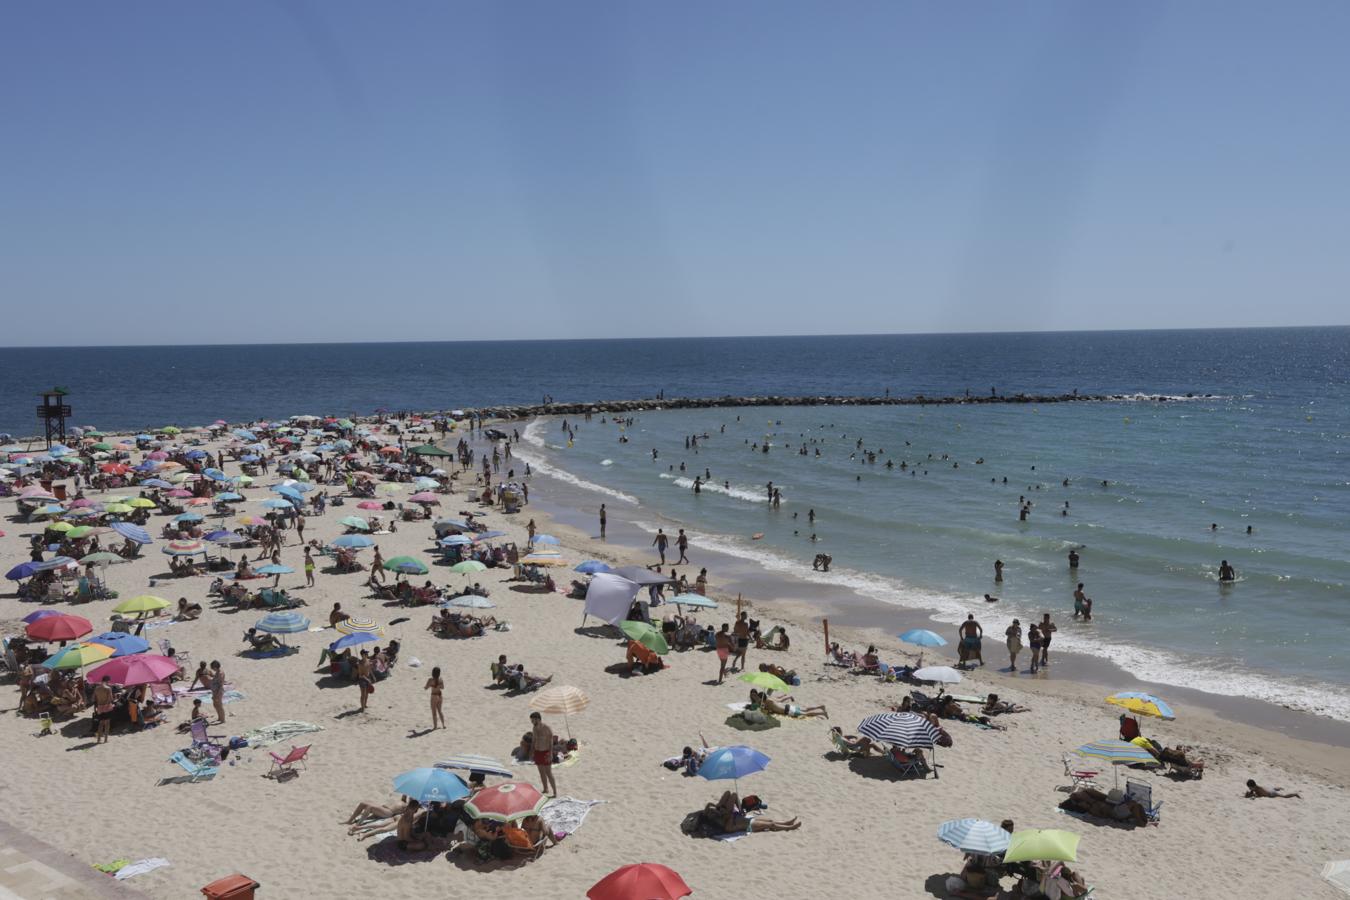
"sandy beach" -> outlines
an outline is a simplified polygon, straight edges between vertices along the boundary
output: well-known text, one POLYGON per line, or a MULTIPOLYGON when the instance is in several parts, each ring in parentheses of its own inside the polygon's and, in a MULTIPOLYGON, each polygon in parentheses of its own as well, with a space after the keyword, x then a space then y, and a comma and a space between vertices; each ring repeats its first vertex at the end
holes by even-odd
MULTIPOLYGON (((1001 641, 985 639, 986 668, 969 673, 958 694, 996 693, 1031 710, 996 719, 1007 731, 946 722, 954 744, 937 752, 940 778, 900 780, 882 759, 846 760, 831 751, 830 725, 855 733, 860 720, 899 702, 911 687, 825 665, 821 609, 799 597, 745 596, 763 630, 782 624, 793 640, 790 652, 749 650, 749 668, 768 661, 798 672, 797 703, 827 706, 830 719, 785 719, 771 731, 740 732, 727 725, 728 703, 747 700, 749 686, 733 678, 716 686, 717 657, 704 650, 671 653, 665 671, 632 678, 606 670, 625 659, 617 630, 582 623, 582 602, 508 580, 510 568, 465 577, 433 564, 429 578, 452 593, 480 580, 509 629, 470 639, 444 639, 427 632, 431 608, 387 606, 369 593, 363 573, 332 574, 322 561, 314 588, 304 587, 302 550, 291 530, 281 561, 297 570, 280 584, 307 602, 300 611, 323 626, 335 601, 351 614, 373 618, 403 644, 399 662, 360 713, 355 684, 336 685, 318 665, 322 649, 339 635, 330 628, 291 636, 300 652, 272 659, 242 658, 242 634, 262 613, 208 601, 209 577, 167 578, 158 515, 147 526, 157 539, 137 560, 108 567, 107 583, 125 598, 145 593, 204 604, 202 618, 146 630, 198 661, 218 659, 242 698, 227 705, 227 723, 210 731, 234 736, 286 719, 322 726, 296 742, 313 744, 303 773, 285 781, 270 780, 267 749, 241 749, 212 780, 183 784, 169 756, 189 742, 174 727, 187 716, 183 703, 169 712, 167 725, 93 744, 89 712, 56 723, 55 735, 38 737, 38 720, 14 714, 19 693, 8 676, 1 733, 5 821, 89 864, 160 856, 171 863, 126 882, 152 898, 184 898, 235 870, 256 878, 268 898, 404 895, 583 897, 590 886, 620 865, 647 860, 672 866, 702 898, 806 898, 867 892, 906 898, 945 897, 944 880, 962 868, 962 854, 935 839, 939 824, 955 818, 1013 819, 1019 828, 1063 828, 1082 835, 1077 868, 1101 897, 1334 897, 1336 891, 1318 877, 1323 863, 1350 855, 1350 753, 1343 746, 1287 736, 1262 715, 1179 704, 1176 722, 1144 721, 1144 733, 1169 745, 1190 745, 1207 765, 1203 780, 1177 781, 1156 772, 1121 769, 1120 777, 1148 782, 1162 809, 1158 826, 1127 828, 1069 817, 1058 810, 1067 781, 1061 756, 1084 742, 1116 737, 1119 710, 1104 703, 1102 688, 1050 674, 1036 681, 1004 675, 1001 641), (505 762, 529 725, 529 698, 490 689, 489 665, 500 655, 590 695, 589 708, 573 717, 546 716, 556 732, 569 728, 581 746, 575 763, 554 769, 561 796, 596 802, 581 827, 532 862, 484 865, 439 850, 401 853, 390 838, 358 842, 341 823, 359 801, 392 802, 392 776, 460 753, 484 754, 505 762), (659 764, 701 737, 711 745, 747 744, 770 756, 770 765, 740 782, 741 793, 762 796, 772 819, 801 818, 801 829, 725 842, 684 836, 680 822, 730 785, 671 772, 659 764), (447 729, 431 731, 426 678, 434 665, 444 672, 447 729), (1300 800, 1244 800, 1248 779, 1303 794, 1300 800)), ((471 510, 523 547, 527 520, 559 538, 567 562, 654 563, 654 556, 547 516, 548 478, 530 480, 532 504, 512 516, 473 502, 471 471, 441 500, 440 516, 471 510)), ((912 663, 919 655, 894 635, 925 622, 900 613, 875 627, 831 627, 831 639, 857 651, 874 642, 885 662, 912 663)), ((375 536, 382 554, 436 561, 429 520, 375 536)), ((28 538, 42 526, 14 520, 14 501, 6 500, 0 558, 9 567, 28 558, 28 538)), ((358 512, 353 502, 308 519, 306 536, 326 543, 342 533, 338 518, 358 512)), ((713 565, 709 591, 722 605, 697 617, 716 626, 733 620, 737 602, 713 565)), ((0 603, 0 631, 13 636, 36 604, 17 600, 9 583, 0 603)), ((105 630, 116 599, 61 606, 105 630)), ((241 512, 256 512, 276 478, 262 475, 244 494, 241 512)), ((519 779, 539 784, 534 766, 513 764, 519 779)), ((925 660, 953 662, 950 646, 926 653, 925 660)), ((694 544, 688 575, 704 565, 694 544)), ((564 590, 571 567, 553 570, 564 590)), ((221 438, 202 445, 212 451, 231 442, 221 438)))

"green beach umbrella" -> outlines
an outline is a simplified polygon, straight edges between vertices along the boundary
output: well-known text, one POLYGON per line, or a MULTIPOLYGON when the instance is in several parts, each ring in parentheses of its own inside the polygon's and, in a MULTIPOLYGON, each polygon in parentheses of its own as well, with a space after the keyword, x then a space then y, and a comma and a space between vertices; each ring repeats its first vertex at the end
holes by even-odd
POLYGON ((475 560, 466 560, 450 567, 453 572, 464 574, 475 573, 484 571, 488 568, 484 564, 475 560))
POLYGON ((98 442, 91 445, 91 448, 98 451, 109 452, 115 448, 112 445, 105 442, 98 442))
POLYGON ((348 516, 339 520, 339 524, 362 531, 370 531, 369 523, 363 518, 356 516, 348 516))
POLYGON ((1008 848, 1003 857, 1005 863, 1040 860, 1070 862, 1077 862, 1076 850, 1081 836, 1068 831, 1051 829, 1029 829, 1014 832, 1011 837, 1008 848))
POLYGON ((151 509, 156 508, 156 504, 147 498, 135 497, 128 501, 125 505, 132 508, 151 509))
POLYGON ((159 429, 160 432, 166 434, 177 434, 181 433, 181 429, 177 426, 169 425, 159 429))
POLYGON ((740 675, 740 680, 766 690, 787 693, 791 687, 781 679, 767 672, 751 672, 740 675))
POLYGON ((170 605, 169 601, 150 595, 142 595, 126 600, 114 607, 114 612, 121 613, 142 613, 151 612, 166 608, 170 605))
POLYGON ((429 569, 425 563, 411 556, 399 556, 386 560, 383 564, 382 568, 402 574, 424 575, 428 573, 429 569))
POLYGON ((66 531, 66 536, 71 539, 80 539, 90 534, 95 530, 93 526, 83 525, 70 528, 66 531))
POLYGON ((65 533, 70 531, 75 527, 68 522, 62 521, 58 521, 50 524, 46 526, 46 530, 65 533))
POLYGON ((107 503, 104 508, 104 512, 108 514, 128 514, 133 511, 133 507, 126 503, 107 503))
POLYGON ((79 563, 83 565, 100 564, 105 565, 123 562, 123 558, 114 553, 103 551, 90 554, 80 559, 79 563))
POLYGON ((619 623, 620 630, 629 638, 640 643, 658 654, 664 655, 669 652, 669 647, 661 630, 646 622, 626 620, 619 623))

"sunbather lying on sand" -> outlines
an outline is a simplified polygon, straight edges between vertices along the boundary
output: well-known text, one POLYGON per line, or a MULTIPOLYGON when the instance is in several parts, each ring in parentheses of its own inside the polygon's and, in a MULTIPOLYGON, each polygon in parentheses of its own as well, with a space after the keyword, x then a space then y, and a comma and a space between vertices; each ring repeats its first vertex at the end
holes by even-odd
POLYGON ((1281 788, 1267 789, 1257 784, 1252 778, 1246 782, 1247 790, 1243 797, 1252 799, 1261 798, 1284 799, 1296 798, 1301 799, 1301 795, 1297 792, 1289 793, 1284 793, 1281 788))
POLYGON ((726 791, 717 804, 706 804, 703 815, 715 821, 724 833, 744 833, 797 830, 802 823, 795 817, 785 822, 774 821, 762 817, 750 818, 743 814, 739 797, 733 791, 726 791))
POLYGON ((981 710, 982 715, 988 716, 1026 712, 1031 711, 1027 708, 1007 701, 1001 701, 997 693, 989 693, 981 710))
POLYGON ((787 683, 792 684, 796 678, 797 674, 794 670, 789 670, 775 664, 767 663, 762 663, 758 665, 759 671, 771 674, 787 683))
POLYGON ((789 695, 784 697, 782 704, 769 698, 766 693, 761 693, 752 689, 750 693, 750 708, 757 708, 776 715, 794 717, 829 717, 825 706, 804 707, 794 704, 795 697, 789 695))
POLYGON ((1080 787, 1058 805, 1063 810, 1088 814, 1099 818, 1120 821, 1131 821, 1136 825, 1142 827, 1148 824, 1147 814, 1142 805, 1135 801, 1126 799, 1114 800, 1105 793, 1090 787, 1080 787))

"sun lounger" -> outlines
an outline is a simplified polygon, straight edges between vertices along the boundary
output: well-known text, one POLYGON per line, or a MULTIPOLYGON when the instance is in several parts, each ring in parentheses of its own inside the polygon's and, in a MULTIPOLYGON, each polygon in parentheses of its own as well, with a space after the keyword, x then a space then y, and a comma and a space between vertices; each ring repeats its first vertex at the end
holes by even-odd
POLYGON ((312 745, 306 745, 302 747, 296 747, 292 745, 291 749, 285 756, 269 751, 269 755, 272 761, 272 765, 268 772, 269 777, 281 778, 289 774, 299 774, 294 767, 299 764, 301 768, 306 768, 305 759, 309 750, 312 745))
POLYGON ((1127 779, 1125 797, 1138 803, 1143 807, 1150 825, 1159 825, 1161 802, 1156 805, 1152 804, 1151 785, 1141 782, 1127 779))
POLYGON ((217 774, 219 764, 213 764, 205 761, 195 762, 187 757, 183 751, 175 752, 170 758, 169 761, 178 765, 187 773, 190 782, 208 779, 217 774))

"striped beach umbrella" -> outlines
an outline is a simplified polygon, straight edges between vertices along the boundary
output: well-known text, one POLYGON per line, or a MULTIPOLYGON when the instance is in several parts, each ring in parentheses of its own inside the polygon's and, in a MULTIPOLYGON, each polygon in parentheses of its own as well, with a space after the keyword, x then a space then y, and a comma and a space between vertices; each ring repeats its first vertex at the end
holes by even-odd
POLYGON ((206 545, 200 540, 175 540, 167 543, 162 549, 163 553, 173 556, 187 556, 206 552, 206 545))
POLYGON ((513 774, 511 769, 489 757, 472 754, 458 754, 434 763, 436 768, 466 770, 472 773, 476 772, 510 778, 513 774))
POLYGON ((512 781, 498 784, 479 791, 466 801, 464 809, 471 817, 502 822, 510 822, 536 815, 547 802, 547 798, 530 784, 512 781))
MULTIPOLYGON (((151 543, 152 539, 147 530, 134 524, 126 522, 114 522, 110 527, 121 536, 135 543, 144 545, 151 543)), ((118 504, 124 505, 130 508, 129 504, 118 504)), ((107 510, 112 511, 111 506, 107 510)))
POLYGON ((911 712, 888 712, 871 716, 863 720, 858 727, 858 733, 875 741, 879 741, 905 748, 934 748, 940 736, 939 730, 928 720, 919 714, 911 712))
POLYGON ((1131 765, 1136 764, 1157 765, 1157 761, 1152 754, 1135 744, 1119 740, 1112 739, 1087 743, 1074 751, 1081 755, 1105 761, 1115 765, 1131 765))
POLYGON ((261 631, 276 634, 287 634, 306 632, 310 625, 310 620, 306 617, 295 612, 283 611, 271 612, 255 623, 255 627, 261 631))
POLYGON ((579 688, 569 685, 555 685, 540 691, 531 698, 529 705, 530 709, 543 713, 563 714, 565 726, 570 739, 570 722, 567 716, 583 711, 589 704, 589 696, 579 688))
POLYGON ((1150 716, 1170 721, 1176 718, 1172 708, 1166 702, 1152 694, 1141 692, 1131 692, 1127 691, 1114 694, 1105 699, 1106 703, 1118 706, 1140 715, 1150 716))
POLYGON ((938 839, 959 850, 971 853, 991 855, 1005 852, 1009 845, 1011 834, 1000 826, 988 821, 971 818, 947 821, 940 826, 937 832, 938 839))
POLYGON ((363 634, 384 635, 384 627, 372 619, 351 617, 339 622, 336 626, 336 630, 343 634, 363 634))

